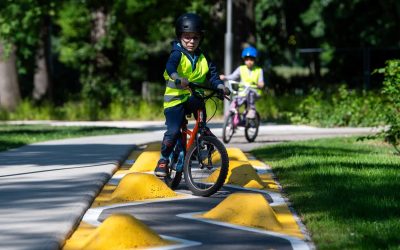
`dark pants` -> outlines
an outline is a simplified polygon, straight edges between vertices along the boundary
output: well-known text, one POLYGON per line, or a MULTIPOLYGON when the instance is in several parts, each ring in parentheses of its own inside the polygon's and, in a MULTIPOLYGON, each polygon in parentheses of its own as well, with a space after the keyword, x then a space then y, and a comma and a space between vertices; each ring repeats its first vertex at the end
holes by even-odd
POLYGON ((185 118, 185 114, 193 114, 197 120, 197 110, 202 108, 203 112, 203 121, 206 121, 206 115, 205 104, 203 100, 192 95, 185 103, 180 104, 173 107, 167 108, 163 111, 166 118, 166 122, 167 130, 164 134, 164 136, 161 147, 161 158, 168 159, 168 158, 173 150, 177 140, 181 135, 180 129, 185 118))
POLYGON ((248 107, 251 109, 255 109, 255 103, 258 98, 258 94, 254 91, 249 91, 249 92, 246 97, 247 97, 248 107))

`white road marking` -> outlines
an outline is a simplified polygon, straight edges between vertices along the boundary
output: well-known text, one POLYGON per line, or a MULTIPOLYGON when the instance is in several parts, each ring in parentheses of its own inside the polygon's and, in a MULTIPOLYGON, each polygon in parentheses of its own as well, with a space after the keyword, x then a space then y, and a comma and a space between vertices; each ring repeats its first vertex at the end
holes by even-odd
MULTIPOLYGON (((183 218, 195 220, 245 231, 247 231, 264 234, 284 239, 290 242, 293 249, 300 250, 311 249, 309 245, 304 241, 294 237, 287 235, 270 231, 253 228, 231 224, 229 223, 195 217, 194 216, 205 212, 196 212, 192 213, 177 214, 176 216, 183 218)), ((201 197, 192 195, 187 193, 187 190, 181 190, 184 192, 176 192, 185 195, 171 198, 167 198, 153 199, 142 201, 116 204, 88 209, 82 219, 85 222, 94 226, 98 226, 102 223, 97 220, 104 210, 128 206, 134 206, 159 202, 165 202, 175 200, 201 198, 201 197)), ((224 186, 235 189, 243 190, 266 194, 271 197, 272 201, 269 205, 274 206, 282 205, 287 203, 280 193, 276 192, 243 187, 229 184, 225 184, 224 186)), ((181 244, 150 248, 146 249, 163 250, 176 249, 193 246, 201 245, 203 243, 164 235, 160 235, 163 239, 179 242, 181 244)), ((254 167, 258 173, 272 173, 272 169, 263 162, 261 166, 254 167)), ((120 181, 126 174, 116 174, 109 180, 108 184, 114 185, 118 185, 120 181)), ((304 236, 307 238, 306 234, 304 233, 305 227, 297 215, 291 211, 304 236)), ((153 172, 148 172, 146 173, 153 174, 153 172)))
POLYGON ((217 225, 245 231, 253 232, 263 234, 280 238, 284 239, 290 242, 291 245, 294 250, 307 250, 311 249, 306 242, 294 237, 293 237, 283 234, 270 231, 264 230, 248 227, 237 225, 232 224, 224 222, 214 220, 210 220, 202 218, 194 217, 195 215, 199 215, 204 213, 208 211, 204 211, 202 212, 186 213, 176 215, 181 218, 182 218, 195 220, 217 225))
POLYGON ((276 206, 279 205, 286 204, 285 200, 284 199, 281 195, 280 193, 276 192, 263 190, 251 188, 247 188, 235 185, 227 184, 224 185, 224 186, 236 189, 250 191, 266 194, 270 196, 272 198, 273 202, 269 204, 272 206, 272 205, 276 206))
MULTIPOLYGON (((173 200, 191 199, 200 198, 199 196, 195 196, 186 194, 184 196, 180 196, 172 198, 166 198, 154 199, 138 202, 123 203, 93 208, 89 208, 85 214, 82 219, 84 222, 97 227, 102 224, 98 219, 101 214, 104 210, 109 209, 128 206, 133 206, 159 202, 165 202, 173 200)), ((164 239, 177 242, 181 244, 177 244, 159 247, 147 248, 145 249, 160 250, 167 250, 183 248, 188 247, 201 245, 201 242, 193 241, 175 237, 164 235, 159 235, 164 239)), ((178 192, 176 193, 183 194, 178 192)))

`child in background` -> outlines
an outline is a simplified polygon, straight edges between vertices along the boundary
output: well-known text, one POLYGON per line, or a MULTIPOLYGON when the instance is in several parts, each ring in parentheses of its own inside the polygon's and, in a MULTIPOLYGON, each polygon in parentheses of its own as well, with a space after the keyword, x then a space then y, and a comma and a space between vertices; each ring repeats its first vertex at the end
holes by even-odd
POLYGON ((255 65, 255 61, 258 53, 256 48, 249 46, 244 49, 241 56, 244 61, 244 65, 239 66, 232 74, 226 76, 224 75, 220 75, 220 80, 237 80, 240 76, 240 82, 244 83, 239 85, 238 103, 242 104, 247 100, 247 111, 246 118, 250 119, 254 119, 256 115, 255 104, 256 100, 261 96, 264 85, 264 81, 263 72, 262 68, 255 65), (243 84, 248 84, 249 84, 252 91, 248 91, 247 96, 242 91, 244 88, 243 84))

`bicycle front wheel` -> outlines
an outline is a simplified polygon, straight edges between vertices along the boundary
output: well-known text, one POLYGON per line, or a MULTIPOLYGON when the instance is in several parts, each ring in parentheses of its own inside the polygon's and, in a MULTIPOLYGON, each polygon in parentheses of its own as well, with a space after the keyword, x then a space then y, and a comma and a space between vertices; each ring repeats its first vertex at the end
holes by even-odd
POLYGON ((229 114, 225 119, 223 127, 222 135, 224 143, 229 143, 234 133, 234 126, 233 121, 235 113, 230 113, 229 114))
POLYGON ((256 116, 254 119, 250 119, 246 120, 245 132, 245 136, 248 142, 254 142, 258 134, 260 122, 260 116, 258 112, 257 111, 256 116))
POLYGON ((167 185, 169 187, 173 190, 175 190, 179 185, 181 181, 182 176, 182 172, 177 172, 176 170, 172 169, 170 169, 168 175, 164 177, 164 181, 167 185))
POLYGON ((195 144, 191 146, 187 153, 185 158, 184 171, 185 180, 186 184, 193 194, 199 196, 210 196, 219 190, 225 182, 229 167, 229 161, 227 152, 224 146, 216 137, 208 136, 204 136, 199 141, 199 145, 195 144))

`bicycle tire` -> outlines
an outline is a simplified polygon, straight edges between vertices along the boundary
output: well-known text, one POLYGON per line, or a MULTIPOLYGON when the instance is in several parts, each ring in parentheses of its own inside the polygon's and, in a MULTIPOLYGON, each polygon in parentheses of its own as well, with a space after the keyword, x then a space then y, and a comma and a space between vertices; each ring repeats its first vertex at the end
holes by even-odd
POLYGON ((250 120, 246 120, 245 132, 245 136, 248 142, 254 142, 258 134, 260 122, 260 116, 258 112, 256 112, 256 116, 255 119, 250 120), (252 129, 254 129, 254 132, 250 133, 251 128, 252 129))
MULTIPOLYGON (((185 182, 187 186, 192 193, 197 196, 202 196, 206 197, 211 195, 217 192, 223 185, 227 176, 228 171, 229 167, 229 160, 227 152, 225 146, 216 137, 210 136, 205 136, 200 139, 205 144, 214 146, 214 150, 217 150, 220 155, 220 160, 221 166, 217 169, 219 169, 218 176, 213 184, 204 189, 200 188, 196 183, 193 177, 192 173, 193 167, 192 169, 191 159, 199 159, 197 147, 197 143, 192 145, 187 152, 185 159, 184 170, 185 182)), ((213 170, 216 171, 216 169, 213 170)))
POLYGON ((233 121, 235 113, 230 112, 228 116, 226 117, 224 121, 222 134, 223 142, 228 144, 233 136, 234 132, 234 128, 233 121), (228 133, 227 129, 230 124, 230 128, 228 133))
POLYGON ((174 149, 169 158, 168 171, 169 169, 167 176, 164 177, 164 181, 167 185, 169 187, 173 190, 177 188, 181 181, 182 177, 182 173, 183 169, 180 169, 179 173, 177 170, 177 166, 179 159, 180 150, 181 151, 177 143, 177 145, 175 145, 174 149))
POLYGON ((164 177, 164 181, 168 187, 169 187, 173 190, 175 190, 179 185, 181 181, 182 177, 182 172, 178 172, 172 169, 169 169, 169 171, 168 175, 164 177))

